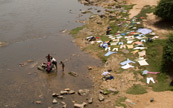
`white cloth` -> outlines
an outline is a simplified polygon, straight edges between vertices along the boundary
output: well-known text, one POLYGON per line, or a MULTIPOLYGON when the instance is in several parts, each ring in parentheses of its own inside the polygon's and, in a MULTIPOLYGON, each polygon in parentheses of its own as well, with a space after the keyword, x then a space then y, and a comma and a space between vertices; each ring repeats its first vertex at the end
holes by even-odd
POLYGON ((106 46, 105 51, 109 50, 108 51, 112 50, 111 49, 111 47, 107 47, 106 46))
POLYGON ((149 84, 151 80, 154 84, 155 82, 153 78, 154 77, 147 77, 147 84, 149 84))
POLYGON ((53 58, 52 57, 51 62, 56 62, 56 60, 57 59, 53 58))
POLYGON ((138 61, 140 65, 141 66, 150 65, 144 60, 146 59, 138 61))
POLYGON ((118 48, 113 48, 112 51, 116 51, 114 50, 118 51, 118 48))
POLYGON ((107 72, 103 72, 102 75, 105 76, 111 73, 107 72))
POLYGON ((127 64, 121 67, 121 68, 125 69, 132 68, 135 66, 129 65, 127 62, 127 64))

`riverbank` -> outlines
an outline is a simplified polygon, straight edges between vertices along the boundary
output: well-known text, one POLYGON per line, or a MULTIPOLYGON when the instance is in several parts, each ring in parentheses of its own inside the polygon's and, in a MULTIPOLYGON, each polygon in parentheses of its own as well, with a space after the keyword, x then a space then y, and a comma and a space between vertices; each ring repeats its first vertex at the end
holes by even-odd
MULTIPOLYGON (((171 79, 164 74, 152 75, 142 75, 142 71, 147 69, 148 70, 155 72, 159 71, 161 66, 161 60, 163 46, 165 41, 163 39, 168 38, 164 35, 169 31, 170 32, 171 30, 166 29, 158 31, 156 30, 162 29, 155 26, 153 22, 148 23, 151 17, 147 17, 148 14, 151 15, 154 9, 153 6, 157 4, 154 0, 149 2, 143 2, 141 7, 141 3, 136 3, 139 1, 132 0, 128 0, 127 3, 123 2, 116 2, 111 0, 106 3, 102 2, 96 4, 105 8, 104 15, 91 15, 90 19, 84 22, 85 25, 72 30, 71 33, 75 39, 75 42, 79 45, 82 50, 89 53, 96 58, 100 58, 105 64, 99 67, 92 67, 90 74, 91 78, 93 79, 94 85, 92 96, 97 104, 98 108, 161 108, 165 107, 168 108, 172 108, 171 98, 168 96, 173 96, 173 92, 166 91, 172 89, 168 87, 171 79), (147 47, 145 58, 146 58, 149 65, 145 66, 141 66, 137 63, 133 65, 135 68, 126 69, 122 69, 120 63, 128 58, 131 60, 135 60, 139 56, 137 52, 133 53, 135 50, 130 49, 130 47, 126 46, 127 48, 124 49, 117 45, 113 46, 111 45, 110 49, 118 48, 117 53, 110 55, 110 57, 104 56, 107 52, 106 49, 98 47, 99 46, 98 41, 106 42, 110 41, 112 37, 116 42, 117 37, 123 37, 120 42, 124 42, 124 45, 128 41, 124 37, 132 36, 140 34, 136 32, 141 27, 149 28, 153 31, 149 34, 146 34, 144 39, 148 40, 147 37, 152 36, 154 42, 150 43, 143 43, 144 46, 147 47), (113 70, 109 73, 115 78, 112 80, 108 80, 106 81, 102 80, 102 73, 109 70, 113 70), (156 83, 150 84, 146 83, 146 77, 152 77, 156 83), (85 40, 87 36, 92 36, 96 37, 96 41, 90 42, 85 40), (112 35, 106 35, 106 30, 109 25, 112 29, 110 33, 112 35), (136 6, 140 13, 133 13, 136 6), (99 98, 103 95, 104 100, 99 98), (154 37, 159 39, 154 40, 153 36, 154 37), (165 91, 163 92, 155 92, 157 91, 165 91), (159 79, 163 79, 165 77, 164 81, 159 79)), ((139 41, 139 39, 134 38, 133 41, 139 41)), ((134 44, 129 44, 134 47, 134 44)), ((140 50, 141 53, 144 50, 140 50)))

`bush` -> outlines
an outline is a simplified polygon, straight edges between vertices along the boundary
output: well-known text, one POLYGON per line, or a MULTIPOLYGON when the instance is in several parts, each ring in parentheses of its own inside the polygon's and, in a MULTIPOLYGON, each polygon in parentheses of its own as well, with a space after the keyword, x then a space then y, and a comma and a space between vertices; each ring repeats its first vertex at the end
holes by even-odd
POLYGON ((168 74, 172 76, 173 74, 171 71, 172 71, 173 61, 173 33, 170 33, 169 36, 169 38, 166 42, 166 44, 163 50, 163 66, 162 70, 163 72, 167 72, 168 74))
POLYGON ((153 13, 156 15, 164 19, 171 20, 173 20, 173 0, 161 0, 156 8, 155 12, 153 13))

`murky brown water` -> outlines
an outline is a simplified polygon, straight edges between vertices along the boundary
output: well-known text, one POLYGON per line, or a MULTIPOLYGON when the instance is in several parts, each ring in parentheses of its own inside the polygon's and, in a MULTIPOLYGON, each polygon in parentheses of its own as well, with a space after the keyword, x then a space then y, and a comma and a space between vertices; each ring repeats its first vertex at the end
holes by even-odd
MULTIPOLYGON (((52 99, 51 94, 54 92, 58 92, 63 89, 68 87, 75 90, 87 88, 90 89, 92 88, 92 83, 90 79, 89 81, 87 66, 90 65, 100 65, 101 61, 97 60, 82 52, 80 50, 72 41, 72 37, 66 34, 59 33, 62 29, 71 29, 81 25, 81 24, 75 22, 76 18, 77 19, 81 9, 85 10, 90 7, 84 6, 77 2, 77 0, 0 0, 0 41, 5 41, 9 43, 9 45, 5 47, 0 47, 0 108, 48 108, 49 105, 53 108, 61 108, 61 104, 52 105, 52 99), (65 75, 62 75, 60 67, 59 68, 59 72, 56 72, 49 74, 37 70, 35 64, 40 64, 45 61, 46 61, 45 56, 49 53, 56 58, 58 62, 61 60, 63 61, 67 59, 65 63, 66 66, 65 71, 65 75), (18 64, 26 62, 29 58, 35 61, 27 64, 23 67, 19 67, 18 64), (68 74, 69 71, 76 71, 80 76, 76 78, 69 75, 68 74), (34 104, 31 102, 39 100, 43 101, 41 105, 34 104)), ((76 95, 70 96, 64 96, 66 97, 63 101, 67 102, 68 108, 72 108, 73 106, 71 101, 75 100, 80 103, 87 100, 85 99, 87 98, 76 95)), ((94 105, 90 105, 87 107, 94 108, 94 105)))

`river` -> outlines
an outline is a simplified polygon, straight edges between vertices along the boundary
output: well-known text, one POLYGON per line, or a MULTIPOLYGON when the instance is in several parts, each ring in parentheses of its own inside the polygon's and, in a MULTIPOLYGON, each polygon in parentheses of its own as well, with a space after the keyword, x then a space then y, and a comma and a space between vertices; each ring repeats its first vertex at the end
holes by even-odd
MULTIPOLYGON (((85 10, 91 7, 82 5, 76 0, 0 0, 0 42, 3 41, 9 43, 8 46, 0 47, 0 108, 49 108, 47 107, 56 108, 60 108, 63 106, 60 104, 61 100, 58 100, 58 104, 52 104, 52 93, 54 92, 58 93, 62 90, 66 88, 72 89, 76 91, 80 89, 92 89, 93 84, 89 77, 87 67, 89 65, 93 65, 97 66, 103 63, 99 60, 95 59, 88 54, 81 52, 79 47, 72 42, 73 39, 70 35, 60 32, 65 29, 69 30, 82 25, 82 24, 76 22, 76 20, 85 19, 89 17, 89 15, 85 15, 81 18, 78 17, 80 13, 80 9, 85 10), (65 61, 65 73, 63 76, 61 69, 60 64, 58 68, 59 72, 53 72, 49 74, 48 73, 37 70, 37 65, 41 64, 41 63, 46 61, 45 56, 49 53, 59 61, 65 61), (76 73, 80 76, 76 77, 71 76, 67 73, 71 71, 78 72, 76 73), (24 67, 19 66, 20 63, 24 63, 28 60, 32 60, 34 61, 23 66, 24 67), (36 104, 32 102, 40 100, 42 104, 36 104)), ((65 96, 65 99, 63 101, 67 103, 67 108, 72 108, 73 106, 72 100, 81 103, 86 100, 86 97, 78 96, 76 93, 75 95, 65 96)), ((94 105, 88 105, 88 108, 93 108, 96 106, 94 105)), ((94 12, 99 7, 92 7, 94 12)))

